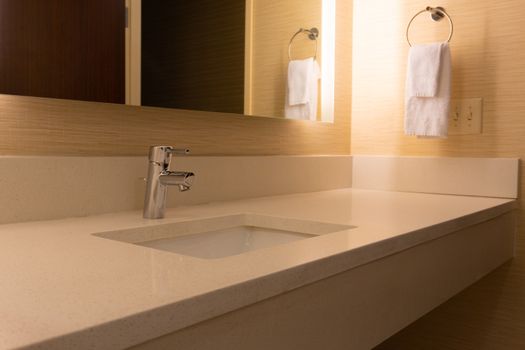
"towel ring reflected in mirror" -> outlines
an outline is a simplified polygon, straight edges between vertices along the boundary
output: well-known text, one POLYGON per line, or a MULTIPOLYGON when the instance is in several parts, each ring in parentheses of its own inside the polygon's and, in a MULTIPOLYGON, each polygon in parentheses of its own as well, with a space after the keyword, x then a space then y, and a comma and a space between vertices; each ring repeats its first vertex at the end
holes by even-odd
POLYGON ((318 28, 312 27, 314 28, 308 29, 300 28, 291 38, 288 47, 288 57, 290 61, 292 60, 292 56, 291 52, 292 46, 294 40, 298 35, 302 33, 307 34, 309 39, 315 41, 315 48, 314 61, 317 57, 318 47, 318 40, 319 32, 318 28))
POLYGON ((454 25, 452 20, 450 16, 443 7, 435 7, 437 8, 430 7, 426 7, 425 9, 420 11, 414 15, 410 21, 407 26, 406 33, 406 38, 408 43, 411 48, 413 43, 411 43, 409 34, 410 28, 414 20, 420 15, 429 12, 433 21, 438 22, 442 20, 443 18, 447 18, 449 22, 450 28, 450 32, 448 38, 445 42, 450 42, 452 38, 454 31, 454 25))

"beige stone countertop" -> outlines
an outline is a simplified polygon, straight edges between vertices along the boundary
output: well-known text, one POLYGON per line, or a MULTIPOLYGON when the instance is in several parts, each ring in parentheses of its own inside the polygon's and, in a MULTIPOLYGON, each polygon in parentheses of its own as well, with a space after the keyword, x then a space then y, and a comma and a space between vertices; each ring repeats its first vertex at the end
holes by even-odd
POLYGON ((507 199, 344 189, 331 191, 270 197, 170 209, 164 220, 144 220, 137 211, 90 217, 4 225, 0 226, 0 349, 123 349, 355 267, 513 210, 517 202, 507 199), (204 260, 97 237, 93 233, 239 213, 252 213, 358 226, 353 229, 324 235, 215 260, 204 260))

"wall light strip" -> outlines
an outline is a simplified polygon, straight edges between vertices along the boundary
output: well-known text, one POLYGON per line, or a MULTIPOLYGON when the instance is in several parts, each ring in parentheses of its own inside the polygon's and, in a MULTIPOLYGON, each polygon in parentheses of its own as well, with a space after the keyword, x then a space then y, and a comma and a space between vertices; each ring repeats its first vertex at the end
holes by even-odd
POLYGON ((336 10, 336 0, 322 0, 322 20, 321 37, 322 47, 321 68, 322 72, 321 87, 321 98, 322 122, 334 122, 335 80, 335 46, 336 10))

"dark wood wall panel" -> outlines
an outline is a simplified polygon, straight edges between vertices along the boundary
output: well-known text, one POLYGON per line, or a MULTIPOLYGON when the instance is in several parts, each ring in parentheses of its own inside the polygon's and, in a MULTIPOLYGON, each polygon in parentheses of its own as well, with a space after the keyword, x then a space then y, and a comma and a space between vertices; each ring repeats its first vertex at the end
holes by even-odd
POLYGON ((125 86, 125 31, 124 0, 0 0, 0 93, 104 102, 124 103, 125 86))
POLYGON ((184 1, 162 0, 150 0, 142 2, 142 105, 151 106, 244 114, 244 61, 245 39, 245 0, 229 0, 225 1, 205 0, 184 1))

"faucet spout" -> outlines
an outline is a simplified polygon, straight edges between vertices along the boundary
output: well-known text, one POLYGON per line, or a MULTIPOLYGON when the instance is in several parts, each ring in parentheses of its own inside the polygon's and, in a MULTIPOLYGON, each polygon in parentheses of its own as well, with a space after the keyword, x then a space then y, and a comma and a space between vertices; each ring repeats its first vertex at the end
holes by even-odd
POLYGON ((154 219, 163 218, 166 204, 167 192, 168 186, 177 186, 180 192, 188 191, 192 186, 195 174, 191 172, 173 171, 169 170, 171 159, 173 154, 187 154, 189 150, 183 150, 179 151, 169 146, 155 146, 150 149, 147 184, 143 216, 148 219, 154 219))
POLYGON ((185 192, 191 189, 192 188, 186 185, 179 185, 178 187, 180 192, 185 192))
POLYGON ((185 191, 190 189, 193 183, 194 177, 195 179, 195 174, 191 172, 167 171, 164 171, 159 175, 159 180, 162 185, 168 186, 173 185, 178 186, 181 191, 185 191))

